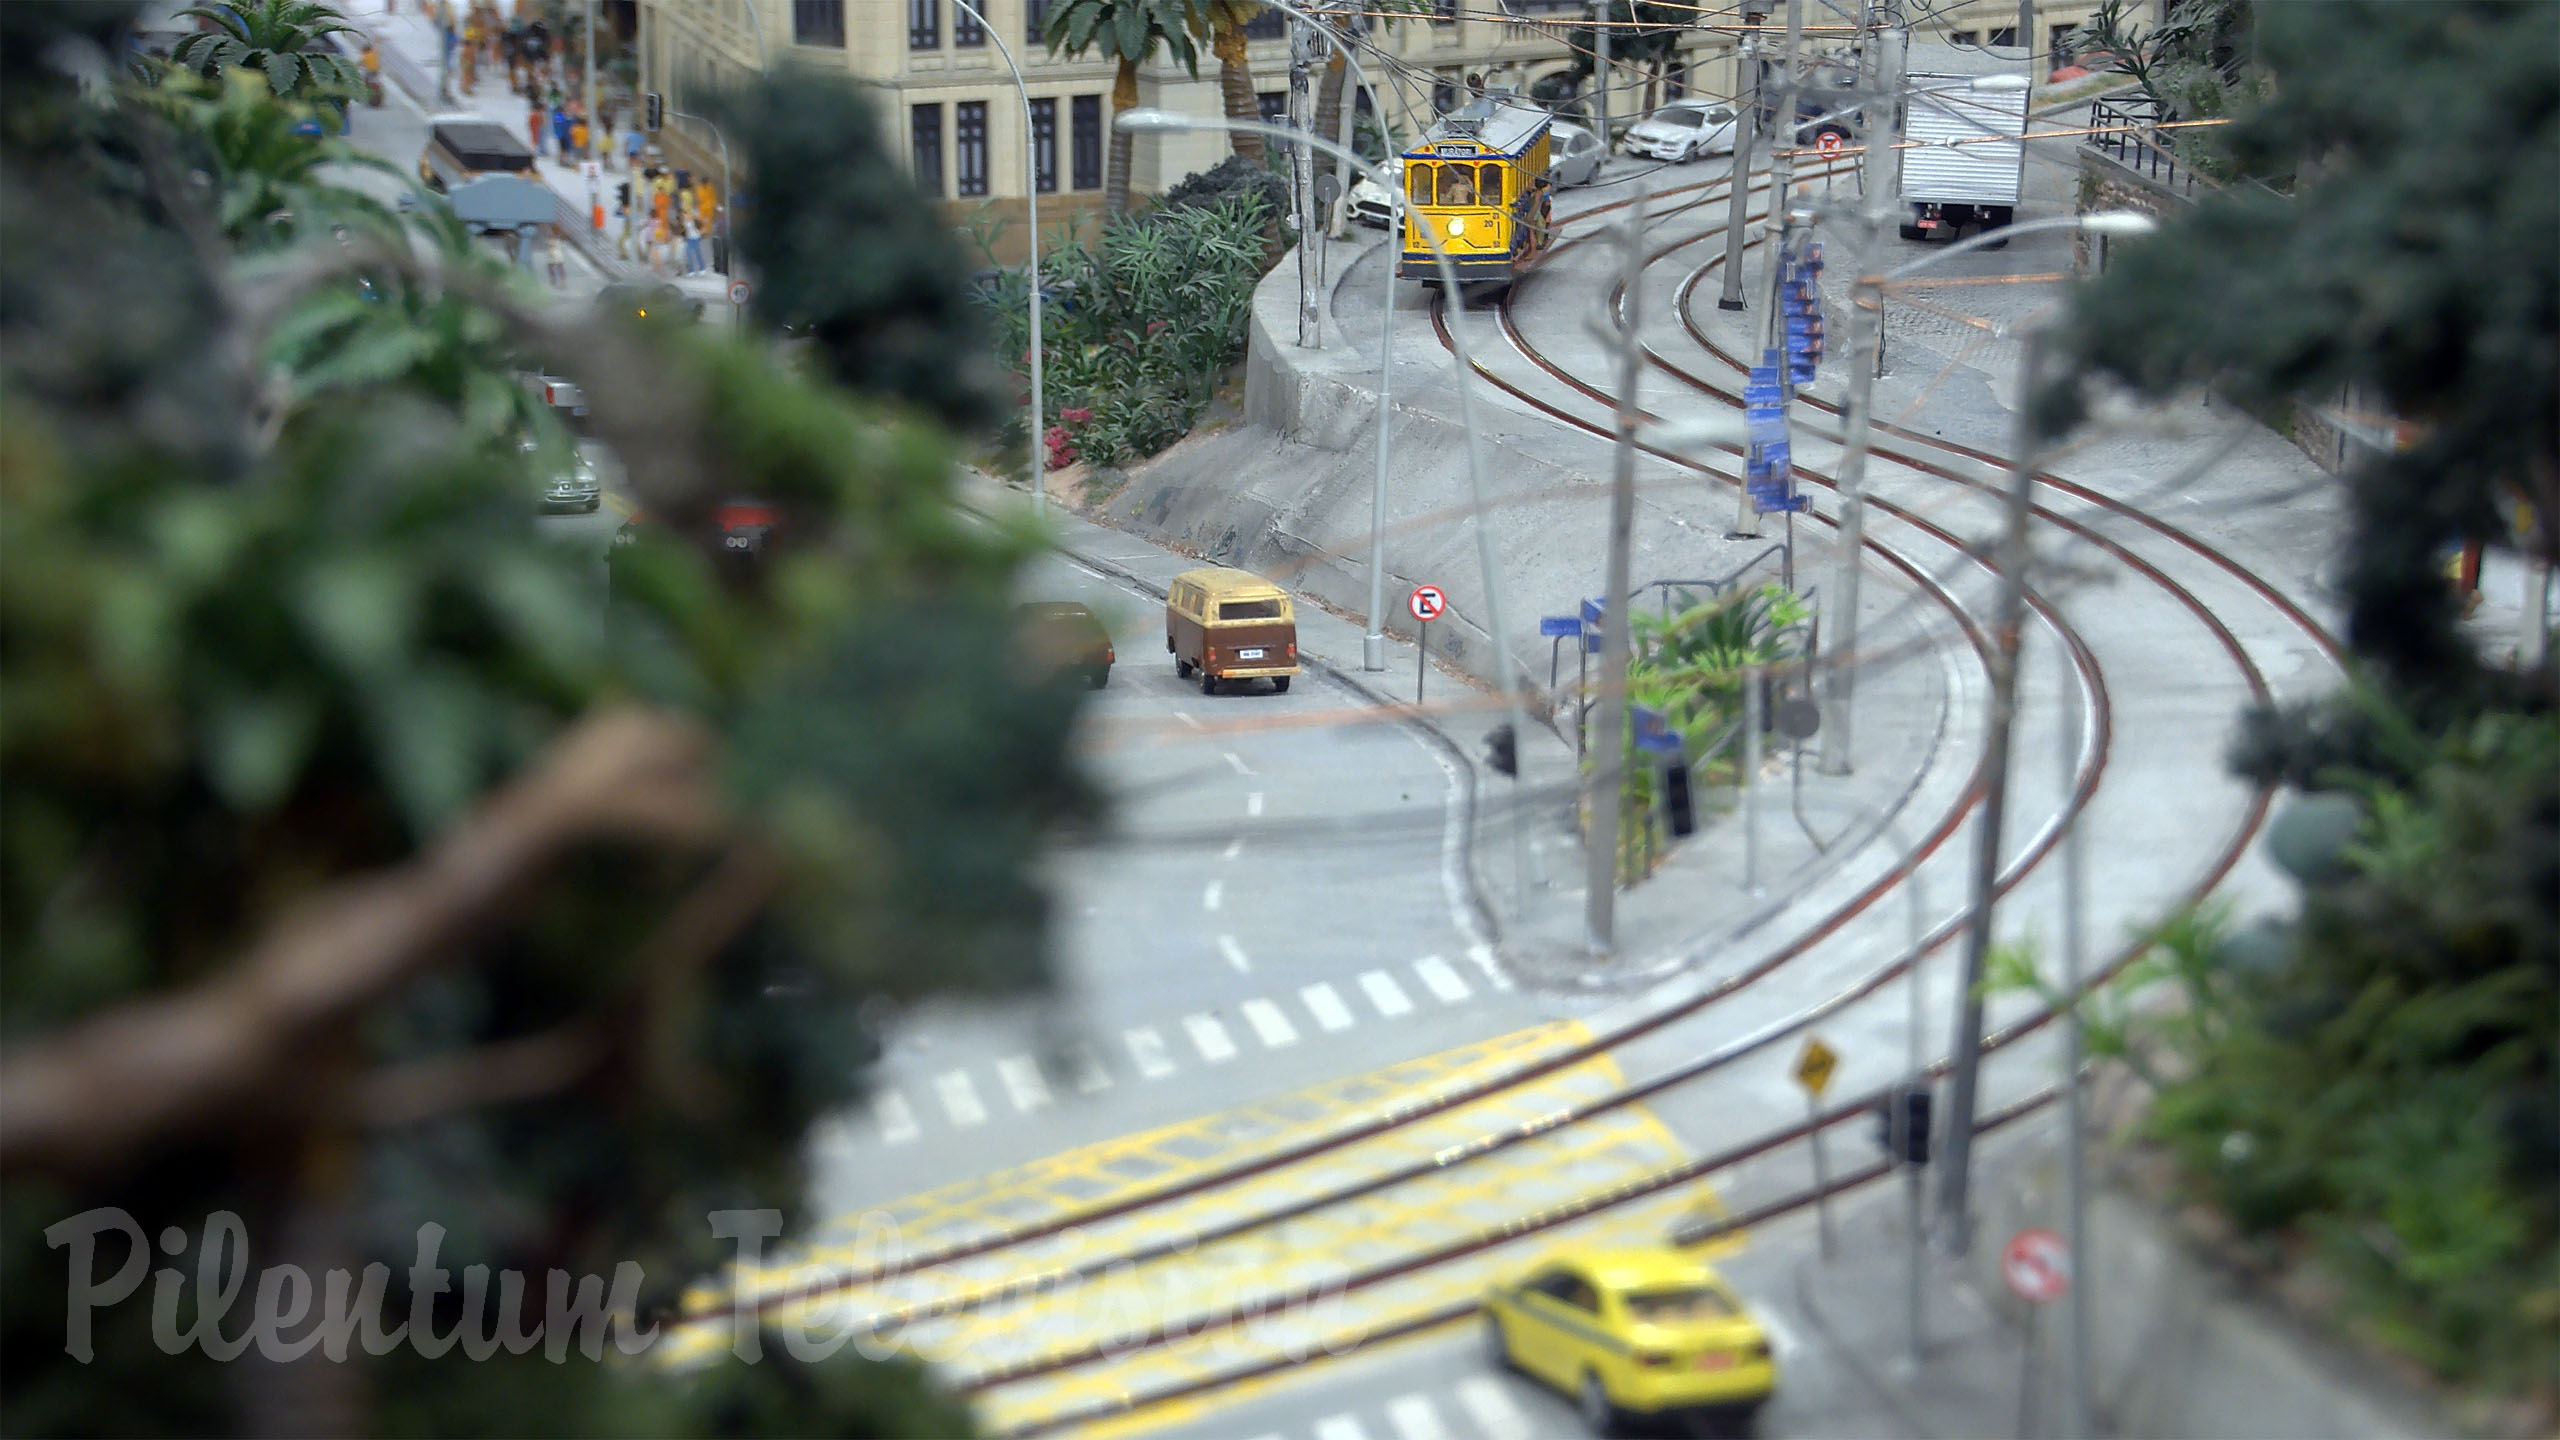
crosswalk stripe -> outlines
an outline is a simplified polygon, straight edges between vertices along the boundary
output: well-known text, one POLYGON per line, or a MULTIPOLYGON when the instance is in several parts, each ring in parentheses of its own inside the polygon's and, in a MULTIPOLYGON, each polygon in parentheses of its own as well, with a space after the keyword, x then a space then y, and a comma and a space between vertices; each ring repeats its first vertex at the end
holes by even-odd
POLYGON ((1373 970, 1362 974, 1359 978, 1363 989, 1374 1007, 1385 1017, 1391 1018, 1409 1012, 1413 1007, 1411 1001, 1392 977, 1381 971, 1373 970))
POLYGON ((1219 1063, 1236 1056, 1237 1049, 1224 1027, 1212 1016, 1205 1014, 1195 1014, 1183 1017, 1182 1023, 1193 1044, 1204 1060, 1210 1063, 1219 1063))
POLYGON ((1467 999, 1471 993, 1470 988, 1442 957, 1433 955, 1414 962, 1412 968, 1436 997, 1445 1003, 1454 1004, 1467 999))
POLYGON ((964 1070, 956 1070, 939 1075, 934 1082, 942 1103, 955 1125, 965 1128, 982 1124, 988 1118, 971 1076, 964 1070))
POLYGON ((1531 1431, 1526 1418, 1500 1382, 1491 1377, 1479 1375, 1460 1381, 1455 1387, 1456 1396, 1486 1440, 1526 1440, 1531 1431))
POLYGON ((1012 1102, 1017 1110, 1027 1113, 1046 1107, 1051 1103, 1051 1095, 1037 1063, 1028 1056, 1010 1056, 996 1061, 996 1068, 1012 1102))
POLYGON ((1317 983, 1300 988, 1299 994, 1303 1004, 1321 1027, 1328 1032, 1349 1028, 1355 1022, 1352 1013, 1335 989, 1328 983, 1317 983))
POLYGON ((891 1144, 908 1143, 918 1138, 920 1130, 911 1107, 902 1093, 893 1089, 883 1089, 872 1097, 872 1112, 883 1142, 891 1144))
POLYGON ((1241 1011, 1261 1041, 1269 1048, 1278 1048, 1293 1044, 1299 1039, 1296 1029, 1277 1005, 1266 999, 1253 999, 1242 1002, 1241 1011))
POLYGON ((1318 1420, 1314 1427, 1315 1440, 1368 1440, 1367 1433, 1354 1415, 1339 1414, 1318 1420))
POLYGON ((1067 1071, 1079 1093, 1092 1094, 1110 1088, 1115 1081, 1090 1046, 1080 1042, 1066 1047, 1062 1057, 1067 1071))
POLYGON ((1491 946, 1477 943, 1469 948, 1468 957, 1486 976, 1489 983, 1498 991, 1507 991, 1513 988, 1510 978, 1502 969, 1491 946))
POLYGON ((1231 934, 1220 934, 1216 940, 1216 944, 1231 967, 1239 974, 1251 973, 1250 958, 1231 934))
POLYGON ((1428 1397, 1420 1394, 1409 1394, 1389 1401, 1387 1405, 1388 1420, 1401 1440, 1447 1440, 1448 1434, 1436 1409, 1428 1397))
POLYGON ((1151 1080, 1173 1074, 1176 1067, 1168 1056, 1162 1036, 1153 1027, 1140 1027, 1124 1031, 1124 1040, 1142 1077, 1151 1080))

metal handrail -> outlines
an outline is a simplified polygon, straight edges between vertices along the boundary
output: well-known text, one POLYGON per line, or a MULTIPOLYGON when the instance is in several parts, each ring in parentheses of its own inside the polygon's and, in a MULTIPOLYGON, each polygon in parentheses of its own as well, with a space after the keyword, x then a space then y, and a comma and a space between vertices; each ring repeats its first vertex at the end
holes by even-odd
POLYGON ((1703 591, 1710 597, 1719 597, 1736 588, 1743 576, 1773 555, 1780 555, 1782 570, 1790 557, 1791 546, 1784 541, 1774 543, 1747 559, 1723 577, 1699 579, 1667 578, 1648 581, 1633 588, 1629 596, 1630 605, 1639 601, 1643 593, 1649 590, 1660 590, 1663 616, 1669 618, 1671 589, 1675 587, 1703 591))
POLYGON ((2198 179, 2192 169, 2181 165, 2173 153, 2151 138, 2161 117, 2157 103, 2139 95, 2117 99, 2100 98, 2091 104, 2090 134, 2084 143, 2128 168, 2168 188, 2192 193, 2198 179))

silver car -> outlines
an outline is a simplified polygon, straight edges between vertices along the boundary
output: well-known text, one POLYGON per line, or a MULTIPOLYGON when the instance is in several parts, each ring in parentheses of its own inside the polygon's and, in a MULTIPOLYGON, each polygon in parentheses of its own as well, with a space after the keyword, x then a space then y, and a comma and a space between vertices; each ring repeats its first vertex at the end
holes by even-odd
POLYGON ((1351 216, 1357 223, 1383 229, 1400 219, 1404 203, 1401 191, 1401 159, 1390 158, 1380 167, 1385 175, 1397 183, 1398 190, 1390 193, 1364 177, 1355 183, 1350 192, 1351 216))
POLYGON ((1605 151, 1593 133, 1575 124, 1559 121, 1552 125, 1550 135, 1550 157, 1548 173, 1551 184, 1559 189, 1591 184, 1596 179, 1605 157, 1605 151))
MULTIPOLYGON (((582 444, 573 453, 570 463, 550 476, 544 483, 539 499, 540 507, 547 512, 593 512, 599 508, 604 487, 600 466, 586 444, 582 444)), ((538 447, 528 438, 520 443, 528 454, 538 447)))
POLYGON ((1736 147, 1736 115, 1731 109, 1698 101, 1683 101, 1665 105, 1627 129, 1619 144, 1628 155, 1673 162, 1685 162, 1707 154, 1732 153, 1736 147))

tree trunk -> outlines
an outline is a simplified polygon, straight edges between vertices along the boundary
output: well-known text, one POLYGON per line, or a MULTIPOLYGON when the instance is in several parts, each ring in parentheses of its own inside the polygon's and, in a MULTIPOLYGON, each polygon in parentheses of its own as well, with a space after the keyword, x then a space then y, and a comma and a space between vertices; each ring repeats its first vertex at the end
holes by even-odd
POLYGON ((1331 139, 1339 133, 1347 69, 1343 56, 1339 51, 1332 51, 1320 80, 1315 110, 1313 134, 1331 139))
POLYGON ((1139 98, 1136 61, 1125 57, 1120 60, 1112 96, 1114 119, 1109 142, 1105 189, 1106 218, 1122 217, 1128 212, 1130 195, 1130 172, 1133 136, 1117 124, 1118 115, 1136 107, 1139 98))
MULTIPOLYGON (((1225 23, 1214 34, 1211 47, 1220 64, 1220 87, 1223 112, 1229 121, 1256 122, 1262 119, 1249 65, 1247 39, 1240 26, 1225 23)), ((1232 152, 1259 165, 1265 158, 1265 143, 1260 135, 1242 131, 1230 131, 1232 152)))

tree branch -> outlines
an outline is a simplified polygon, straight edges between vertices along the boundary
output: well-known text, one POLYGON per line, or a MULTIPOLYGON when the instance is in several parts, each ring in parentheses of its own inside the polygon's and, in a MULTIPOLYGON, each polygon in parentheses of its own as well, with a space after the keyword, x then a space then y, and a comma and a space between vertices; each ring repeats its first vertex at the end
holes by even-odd
POLYGON ((109 1161, 163 1131, 251 1103, 320 1037, 340 1027, 504 915, 571 847, 606 838, 685 848, 712 843, 727 820, 708 775, 708 739, 699 726, 662 713, 626 708, 592 713, 555 740, 545 755, 412 861, 324 890, 285 915, 235 964, 204 984, 120 1006, 0 1058, 0 1169, 84 1170, 109 1161))

